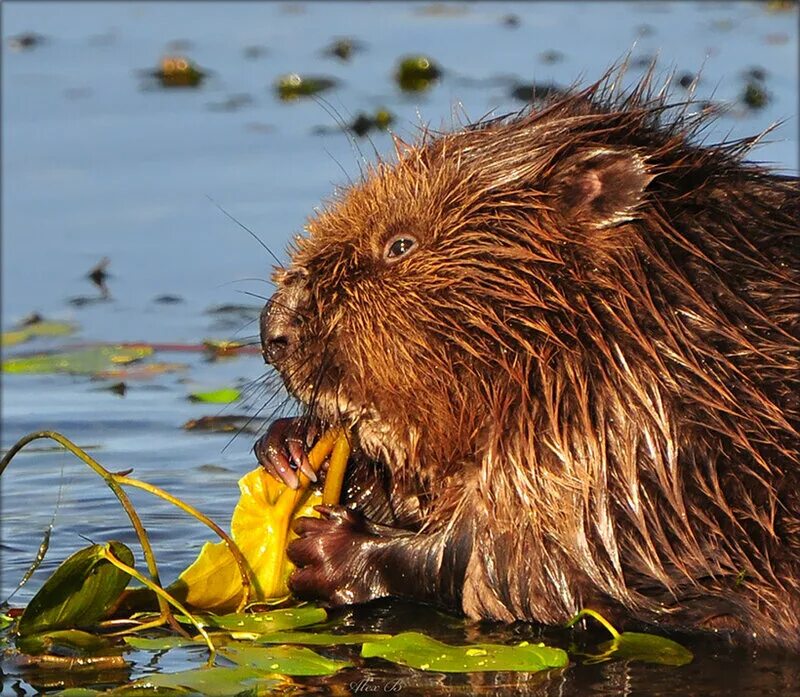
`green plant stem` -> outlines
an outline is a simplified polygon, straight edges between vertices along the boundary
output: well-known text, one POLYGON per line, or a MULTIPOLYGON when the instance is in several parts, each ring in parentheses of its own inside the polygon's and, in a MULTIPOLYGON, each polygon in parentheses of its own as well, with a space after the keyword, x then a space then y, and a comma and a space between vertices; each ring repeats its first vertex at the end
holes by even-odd
POLYGON ((568 628, 572 626, 585 616, 589 616, 599 622, 612 636, 615 640, 620 637, 620 633, 599 613, 590 609, 581 609, 565 626, 568 628))
POLYGON ((216 655, 216 649, 208 634, 198 620, 178 601, 166 591, 158 585, 154 583, 141 574, 134 568, 129 566, 114 556, 107 546, 101 552, 101 556, 118 568, 124 571, 139 581, 159 596, 158 597, 172 605, 182 613, 192 624, 203 638, 209 650, 210 654, 209 663, 212 663, 216 655))
MULTIPOLYGON (((53 431, 41 431, 28 434, 17 441, 0 460, 0 477, 11 460, 21 449, 34 440, 43 439, 49 439, 58 443, 85 463, 106 482, 120 502, 135 529, 153 584, 161 585, 157 565, 150 542, 144 527, 130 500, 116 480, 114 475, 106 469, 79 447, 60 433, 53 431)), ((163 618, 173 627, 177 625, 168 604, 161 596, 157 595, 160 613, 163 618)))
POLYGON ((122 475, 111 475, 120 484, 142 489, 171 503, 203 523, 215 532, 225 543, 234 558, 240 573, 243 591, 242 600, 236 612, 240 611, 249 603, 261 600, 261 598, 252 598, 253 589, 252 578, 252 571, 247 561, 233 539, 220 527, 204 514, 197 509, 158 487, 143 481, 122 475))

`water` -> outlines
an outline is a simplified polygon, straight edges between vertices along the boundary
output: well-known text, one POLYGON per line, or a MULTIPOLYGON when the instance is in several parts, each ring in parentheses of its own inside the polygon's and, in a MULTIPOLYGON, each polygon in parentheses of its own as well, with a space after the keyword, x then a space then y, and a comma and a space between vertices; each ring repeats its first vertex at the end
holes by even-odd
MULTIPOLYGON (((385 105, 395 113, 397 133, 410 139, 421 124, 448 127, 465 119, 519 109, 501 76, 563 84, 594 79, 630 51, 634 59, 657 54, 663 74, 702 71, 697 97, 734 103, 744 87, 743 71, 763 67, 771 103, 753 113, 736 106, 713 125, 708 138, 744 137, 781 120, 786 121, 753 156, 789 174, 798 172, 797 9, 769 13, 761 3, 685 2, 426 4, 418 3, 8 3, 3 3, 3 161, 2 316, 4 329, 32 311, 80 323, 80 340, 196 343, 208 337, 253 340, 258 328, 245 320, 226 326, 206 310, 222 304, 258 305, 271 291, 267 279, 274 260, 209 200, 208 195, 253 230, 281 259, 290 236, 302 230, 305 216, 338 185, 357 175, 362 156, 341 133, 313 134, 315 127, 335 127, 334 112, 344 118, 385 105), (140 76, 167 52, 185 53, 213 74, 200 90, 158 90, 140 76), (406 97, 395 88, 390 78, 400 55, 428 52, 447 71, 441 83, 424 96, 406 97), (286 72, 332 75, 343 82, 322 104, 312 101, 281 104, 270 91, 274 78, 286 72), (84 275, 103 255, 110 258, 112 301, 75 307, 68 299, 95 293, 84 275), (320 52, 337 36, 353 36, 367 45, 346 64, 320 52), (6 39, 30 30, 47 38, 33 50, 13 51, 6 39), (231 95, 249 94, 252 103, 232 112, 213 108, 231 95), (184 302, 168 305, 153 302, 161 294, 179 295, 184 302), (564 59, 548 64, 540 56, 555 49, 564 59), (264 46, 263 56, 246 58, 247 46, 264 46), (520 19, 516 29, 501 21, 511 13, 520 19)), ((96 389, 104 383, 64 376, 3 376, 2 443, 5 448, 26 432, 51 427, 85 446, 110 469, 135 468, 136 476, 164 487, 225 524, 237 497, 236 480, 253 466, 250 435, 200 434, 181 430, 186 420, 213 413, 255 413, 265 396, 255 391, 245 404, 219 409, 187 402, 188 392, 258 380, 266 371, 257 356, 208 364, 192 353, 164 357, 188 363, 188 371, 130 383, 124 398, 96 389)), ((346 686, 366 674, 381 684, 402 677, 404 694, 493 691, 501 687, 534 694, 800 694, 797 660, 694 642, 695 663, 678 669, 623 662, 573 667, 558 674, 513 681, 508 675, 441 679, 392 668, 351 670, 332 679, 303 681, 305 687, 346 686)), ((113 496, 89 470, 61 451, 19 455, 2 479, 2 597, 12 590, 32 559, 59 500, 50 552, 35 578, 14 599, 22 605, 57 563, 89 539, 134 541, 113 496)), ((187 565, 207 536, 204 530, 146 495, 133 494, 169 580, 187 565)), ((390 604, 342 614, 357 627, 404 629, 425 627, 441 638, 516 640, 531 628, 494 629, 460 624, 449 635, 427 610, 390 604)), ((380 133, 357 143, 366 158, 393 150, 389 136, 380 133)), ((33 687, 6 676, 2 694, 33 687)), ((146 670, 147 655, 136 655, 132 678, 146 670)), ((187 666, 203 660, 188 654, 187 666)))

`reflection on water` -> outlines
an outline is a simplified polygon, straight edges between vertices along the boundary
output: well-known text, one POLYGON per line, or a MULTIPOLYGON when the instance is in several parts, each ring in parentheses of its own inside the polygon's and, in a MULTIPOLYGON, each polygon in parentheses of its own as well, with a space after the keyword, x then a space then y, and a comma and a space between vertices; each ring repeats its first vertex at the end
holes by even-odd
MULTIPOLYGON (((83 328, 79 340, 197 342, 209 337, 254 340, 259 299, 271 293, 267 278, 274 259, 208 200, 209 195, 250 228, 279 256, 306 216, 338 184, 358 175, 362 157, 391 152, 391 140, 380 129, 351 144, 337 126, 388 111, 400 136, 411 138, 420 124, 448 127, 466 119, 520 108, 512 93, 519 83, 564 86, 580 77, 590 81, 630 51, 631 81, 656 54, 665 80, 674 68, 678 100, 701 69, 696 97, 729 106, 709 132, 709 139, 750 135, 780 119, 789 119, 754 156, 787 171, 797 171, 797 10, 769 11, 764 3, 558 3, 457 4, 97 3, 74 4, 20 3, 3 6, 3 203, 2 314, 4 328, 32 311, 76 320, 83 328), (168 54, 184 54, 209 73, 198 89, 160 89, 143 79, 168 54), (391 78, 402 56, 428 54, 443 70, 428 92, 407 95, 398 91, 391 78), (278 101, 272 88, 277 77, 294 73, 336 80, 321 100, 278 101), (68 299, 95 293, 84 274, 107 255, 111 300, 75 306, 68 299), (748 109, 740 98, 753 83, 763 90, 764 108, 748 109), (207 310, 225 304, 244 306, 233 322, 207 310), (349 54, 336 40, 353 38, 349 54)), ((208 363, 197 355, 185 355, 190 370, 130 384, 123 398, 84 378, 57 376, 3 376, 3 447, 28 431, 52 427, 85 446, 109 469, 125 469, 186 499, 225 524, 237 496, 236 479, 253 466, 250 435, 187 433, 179 428, 187 420, 214 413, 255 413, 269 395, 255 383, 247 404, 216 409, 187 402, 188 392, 261 379, 265 368, 255 357, 208 363)), ((435 676, 374 661, 331 678, 299 680, 297 691, 326 691, 333 683, 358 694, 399 681, 401 694, 622 694, 749 695, 798 693, 798 661, 692 640, 695 662, 679 669, 624 662, 582 665, 546 675, 435 676)), ((59 561, 90 539, 134 541, 114 497, 88 469, 60 451, 21 454, 2 479, 2 595, 6 596, 26 570, 57 507, 51 549, 40 571, 14 600, 23 603, 59 561)), ((339 613, 347 626, 385 631, 423 629, 444 640, 541 640, 567 647, 573 634, 524 626, 508 628, 464 624, 415 606, 388 603, 339 613)), ((139 491, 132 496, 147 525, 168 580, 186 566, 206 538, 206 531, 139 491)), ((197 665, 204 659, 185 651, 160 667, 171 670, 197 665)), ((149 670, 147 654, 134 654, 133 677, 149 670)), ((13 694, 15 681, 4 677, 3 694, 13 694)), ((126 676, 107 676, 109 685, 126 676)))

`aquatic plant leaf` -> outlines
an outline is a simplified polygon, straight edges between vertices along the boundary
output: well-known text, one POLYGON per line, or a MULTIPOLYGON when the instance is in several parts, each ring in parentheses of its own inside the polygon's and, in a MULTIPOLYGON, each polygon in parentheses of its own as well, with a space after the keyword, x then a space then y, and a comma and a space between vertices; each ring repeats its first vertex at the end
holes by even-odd
POLYGON ((204 616, 202 620, 203 624, 209 627, 226 630, 232 632, 254 634, 258 635, 313 625, 325 621, 328 613, 322 608, 313 606, 302 606, 297 608, 281 609, 257 613, 232 613, 224 615, 216 615, 204 616))
POLYGON ((296 73, 291 73, 279 77, 274 84, 274 89, 275 93, 280 100, 286 102, 293 101, 303 97, 307 97, 312 96, 335 87, 339 83, 336 79, 323 76, 318 76, 300 75, 296 73))
POLYGON ((162 88, 198 88, 209 73, 184 56, 177 55, 163 57, 158 70, 153 71, 149 74, 157 80, 162 88))
POLYGON ((238 401, 241 397, 241 391, 235 388, 223 388, 218 390, 203 392, 192 393, 188 396, 191 401, 218 404, 228 404, 238 401))
MULTIPOLYGON (((258 467, 239 480, 241 495, 232 515, 231 536, 250 566, 259 598, 277 598, 288 594, 288 578, 294 567, 285 555, 286 544, 298 536, 289 528, 288 514, 293 519, 299 516, 319 516, 312 507, 321 503, 321 494, 316 491, 306 492, 293 512, 275 504, 287 487, 258 467)), ((237 608, 242 598, 243 591, 239 569, 225 542, 205 543, 198 557, 168 589, 172 594, 192 607, 217 612, 228 612, 237 608)))
POLYGON ((200 645, 205 646, 204 642, 176 635, 154 638, 150 638, 134 636, 128 636, 124 637, 124 641, 133 648, 140 650, 151 651, 160 651, 183 647, 200 645))
POLYGON ((42 586, 31 600, 19 619, 18 634, 22 637, 58 629, 79 628, 91 628, 110 608, 128 584, 130 576, 103 558, 104 551, 109 551, 120 560, 131 567, 134 563, 133 552, 121 542, 111 541, 104 545, 96 544, 78 551, 66 559, 42 586))
POLYGON ((631 632, 623 632, 617 637, 600 645, 601 657, 626 659, 673 666, 681 666, 690 663, 693 659, 692 652, 680 644, 670 639, 645 633, 631 632))
POLYGON ((543 644, 533 645, 525 642, 512 646, 485 643, 462 646, 454 646, 443 643, 417 632, 405 632, 382 641, 366 642, 362 645, 361 656, 366 658, 377 657, 422 670, 446 672, 521 671, 530 672, 563 667, 568 664, 567 654, 562 649, 547 647, 543 644))
POLYGON ((316 472, 330 454, 330 464, 322 494, 309 488, 310 482, 305 474, 300 475, 300 489, 293 490, 269 475, 263 468, 257 467, 239 480, 241 494, 233 513, 231 523, 231 538, 247 563, 253 591, 245 598, 241 571, 228 547, 228 542, 205 543, 199 556, 168 589, 173 596, 191 607, 221 613, 239 609, 245 601, 260 601, 288 597, 288 579, 294 567, 286 555, 287 545, 297 536, 291 528, 292 521, 300 516, 319 517, 313 507, 322 502, 337 504, 349 450, 349 439, 342 429, 334 428, 323 434, 308 454, 309 463, 316 472))
POLYGON ((258 686, 260 695, 262 687, 266 693, 266 690, 277 685, 280 681, 250 667, 244 666, 232 667, 206 667, 173 673, 163 674, 154 674, 138 680, 132 684, 140 695, 147 688, 169 688, 188 691, 193 694, 199 694, 211 697, 226 697, 241 694, 258 686))
POLYGON ((22 636, 17 637, 17 647, 21 652, 32 655, 57 652, 61 654, 66 653, 76 656, 88 656, 107 650, 110 645, 109 641, 100 636, 76 629, 67 629, 22 636))
POLYGON ((350 662, 333 660, 320 655, 309 649, 295 646, 274 646, 268 647, 246 646, 228 646, 220 649, 219 653, 240 666, 247 666, 267 672, 298 676, 327 675, 337 672, 341 668, 352 666, 350 662))
POLYGON ((693 654, 687 649, 671 639, 645 633, 633 632, 620 633, 598 612, 588 608, 583 608, 565 626, 570 627, 585 617, 591 617, 602 625, 611 634, 612 639, 598 646, 602 653, 590 656, 588 662, 599 662, 613 658, 623 658, 667 665, 678 666, 687 664, 693 660, 693 654))
POLYGON ((97 378, 134 380, 139 379, 148 379, 155 376, 183 371, 188 369, 188 365, 183 363, 173 362, 154 362, 150 363, 137 363, 133 365, 113 368, 99 371, 94 374, 97 378))
POLYGON ((265 420, 261 419, 255 419, 251 416, 243 415, 227 414, 229 415, 208 416, 204 416, 197 419, 191 419, 183 424, 182 428, 189 431, 221 433, 245 433, 254 435, 258 434, 266 424, 265 420))
POLYGON ((75 374, 95 374, 112 369, 120 365, 126 365, 153 354, 152 347, 144 345, 138 346, 99 345, 94 347, 56 353, 45 353, 5 359, 0 366, 3 373, 52 373, 63 372, 75 374))
POLYGON ((0 346, 6 347, 16 345, 30 340, 34 338, 66 336, 72 334, 76 331, 76 327, 73 323, 45 320, 41 320, 21 325, 16 329, 4 332, 0 336, 0 346))
POLYGON ((392 635, 377 633, 358 633, 342 634, 305 632, 281 631, 259 636, 255 641, 260 644, 286 644, 332 646, 339 645, 362 644, 370 641, 375 642, 390 639, 392 635))
POLYGON ((261 354, 261 346, 250 345, 235 341, 225 340, 205 339, 202 343, 203 347, 210 358, 215 359, 228 357, 232 357, 243 354, 261 354))
POLYGON ((430 88, 442 75, 442 70, 430 57, 423 55, 416 55, 403 58, 399 63, 395 73, 395 79, 399 87, 406 92, 421 92, 430 88))

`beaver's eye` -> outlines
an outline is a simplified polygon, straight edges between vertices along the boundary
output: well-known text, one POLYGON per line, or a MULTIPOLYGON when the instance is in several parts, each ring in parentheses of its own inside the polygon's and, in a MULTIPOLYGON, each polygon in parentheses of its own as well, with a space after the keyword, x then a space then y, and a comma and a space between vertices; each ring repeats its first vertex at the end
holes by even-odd
POLYGON ((384 260, 392 262, 409 253, 416 244, 416 240, 412 237, 406 234, 402 234, 394 237, 387 242, 384 251, 384 260))

